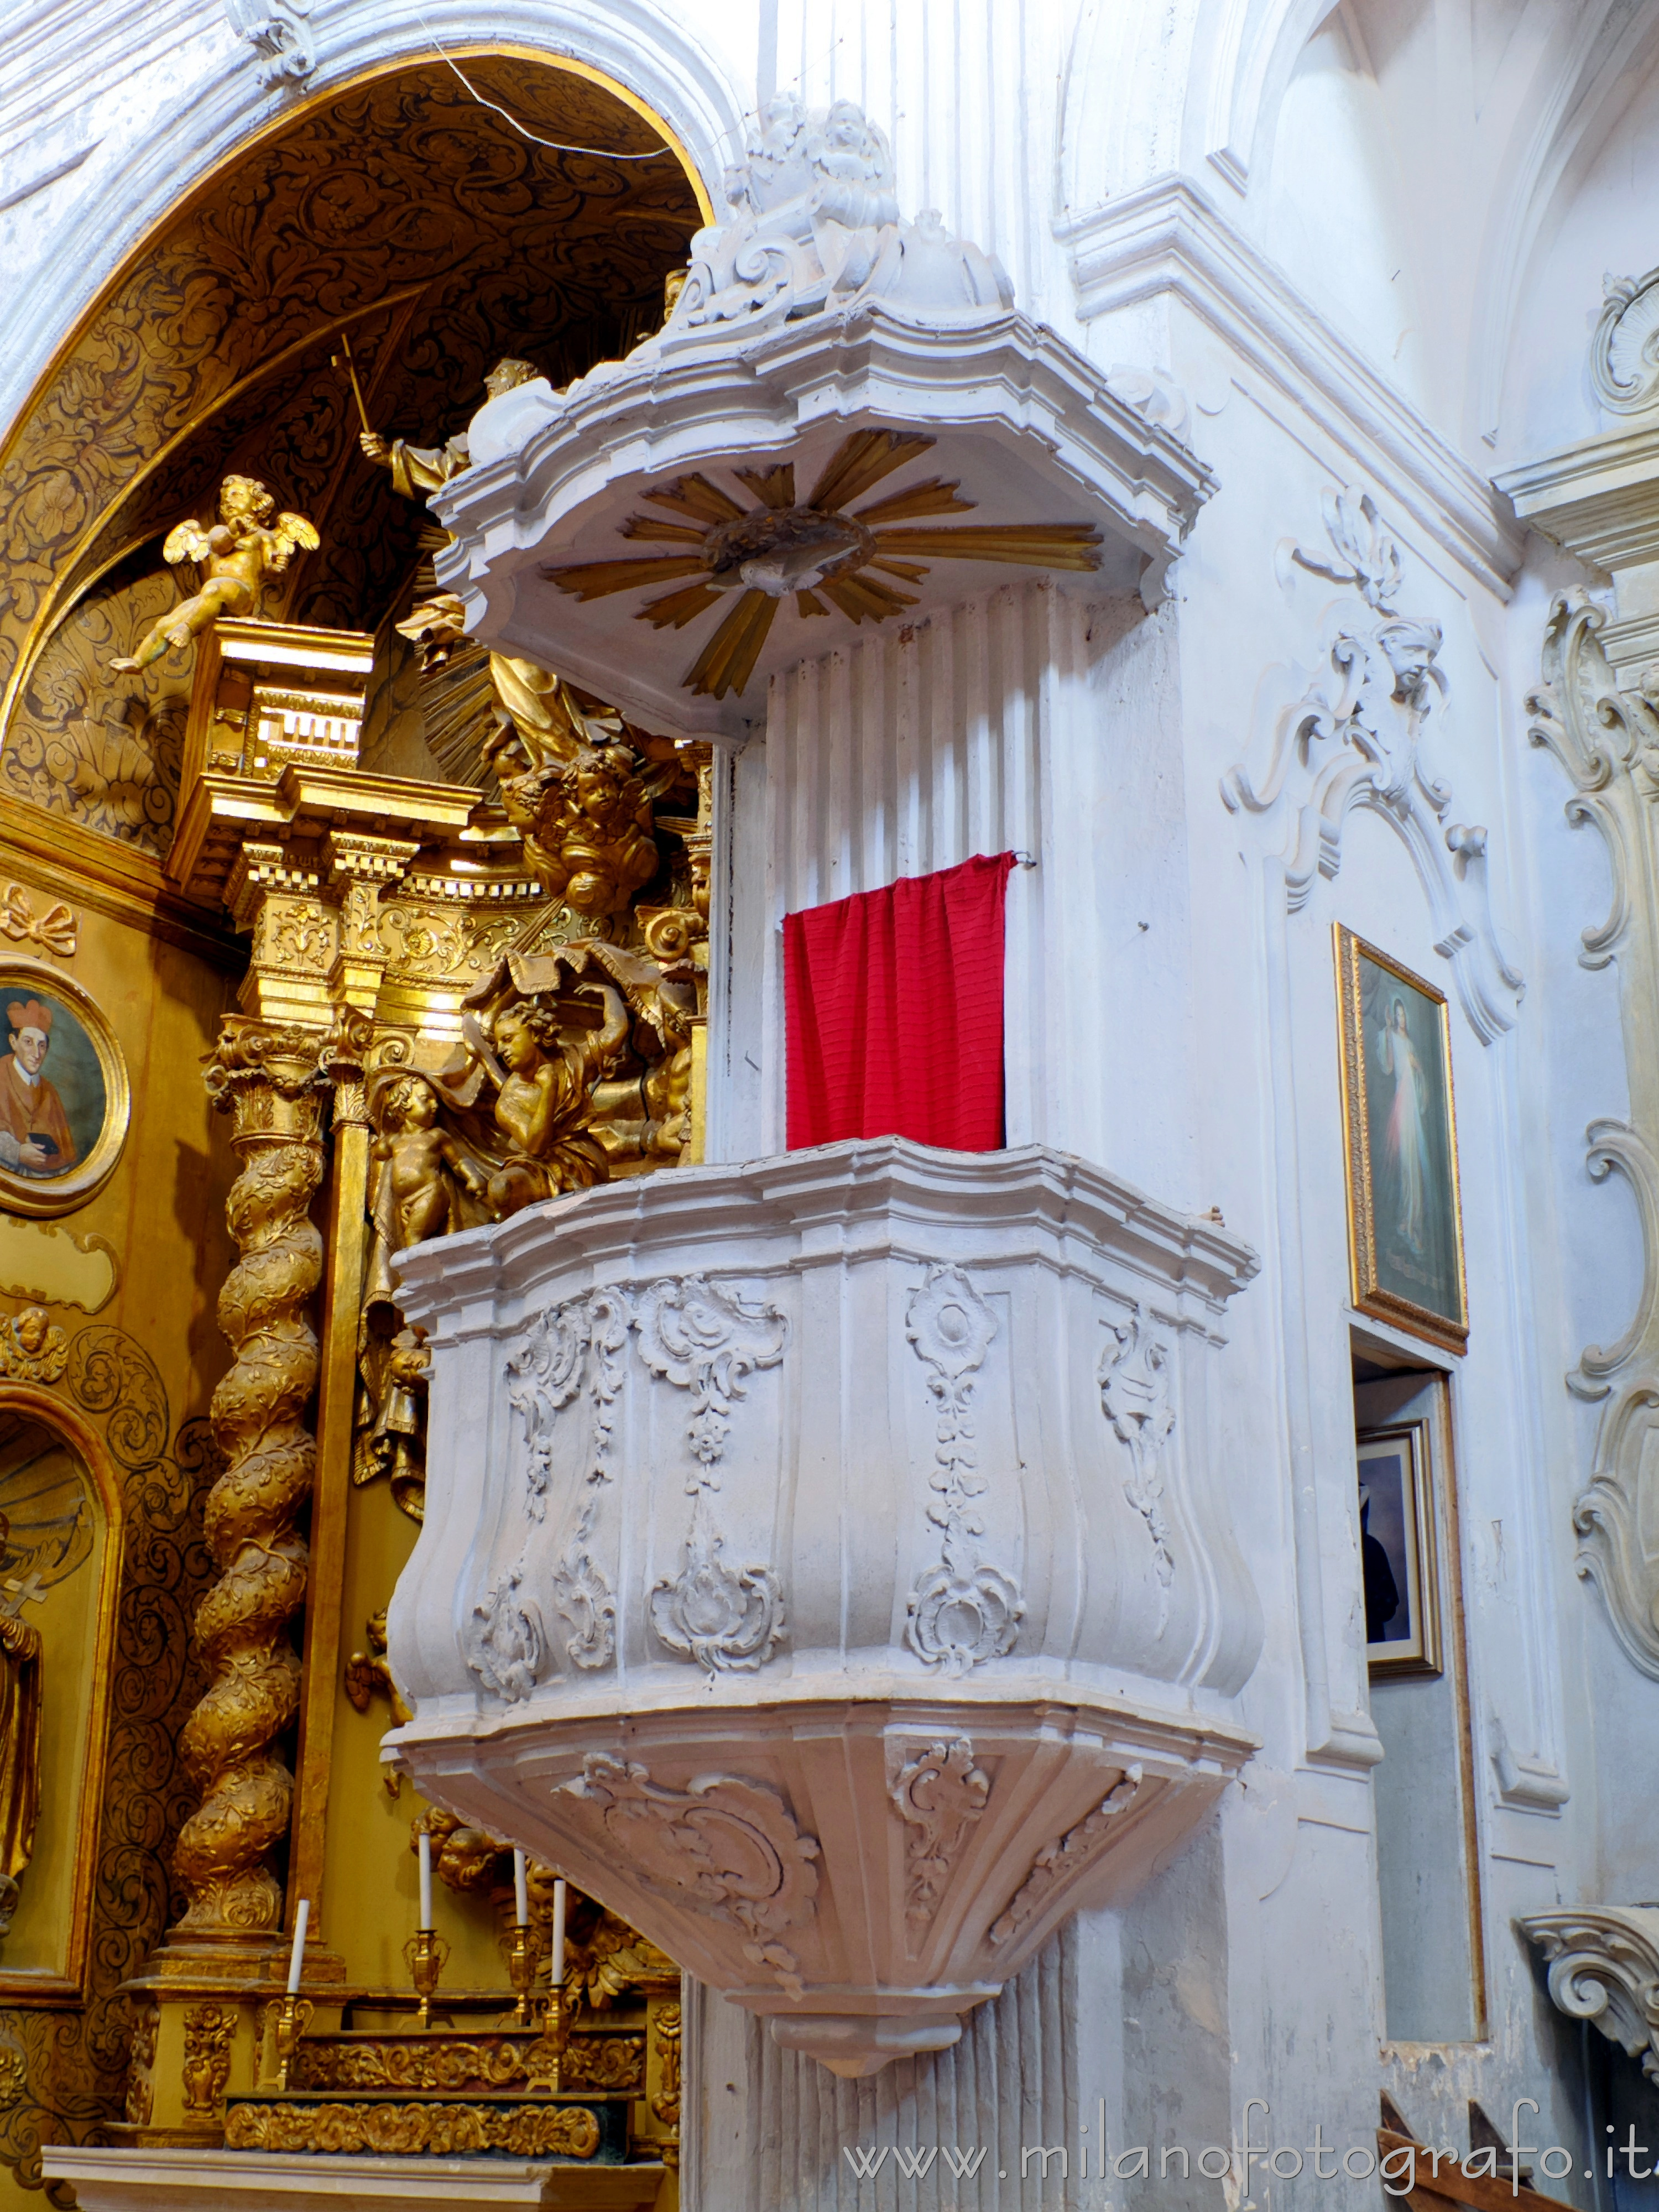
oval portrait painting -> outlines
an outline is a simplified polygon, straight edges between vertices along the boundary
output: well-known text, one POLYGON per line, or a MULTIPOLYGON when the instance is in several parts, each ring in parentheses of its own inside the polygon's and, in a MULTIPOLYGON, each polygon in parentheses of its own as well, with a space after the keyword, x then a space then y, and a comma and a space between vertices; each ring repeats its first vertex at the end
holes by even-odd
POLYGON ((94 1002, 68 978, 30 961, 0 961, 0 1206, 12 1212, 40 1216, 67 1212, 88 1199, 112 1171, 125 1137, 129 1108, 127 1080, 120 1050, 94 1002))

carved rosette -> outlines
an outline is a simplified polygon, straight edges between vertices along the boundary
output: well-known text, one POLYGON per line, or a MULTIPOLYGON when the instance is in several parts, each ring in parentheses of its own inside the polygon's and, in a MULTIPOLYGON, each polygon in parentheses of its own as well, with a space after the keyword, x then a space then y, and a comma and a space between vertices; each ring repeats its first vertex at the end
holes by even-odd
POLYGON ((239 1171, 227 1202, 228 1221, 241 1256, 222 1290, 217 1316, 236 1356, 213 1396, 210 1419, 225 1466, 206 1501, 205 1537, 220 1576, 196 1613, 196 1638, 211 1681, 182 1732, 181 1753, 203 1802, 181 1830, 173 1863, 191 1896, 179 1929, 198 1937, 276 1931, 282 1921, 283 1892, 269 1856, 288 1832, 294 1780, 277 1746, 298 1714, 301 1669, 289 1630, 306 1596, 307 1550, 295 1522, 312 1490, 315 1445, 304 1418, 318 1377, 318 1345, 307 1310, 320 1279, 323 1243, 307 1211, 323 1175, 322 1113, 327 1095, 322 1033, 230 1018, 208 1063, 206 1082, 216 1105, 231 1114, 239 1171))

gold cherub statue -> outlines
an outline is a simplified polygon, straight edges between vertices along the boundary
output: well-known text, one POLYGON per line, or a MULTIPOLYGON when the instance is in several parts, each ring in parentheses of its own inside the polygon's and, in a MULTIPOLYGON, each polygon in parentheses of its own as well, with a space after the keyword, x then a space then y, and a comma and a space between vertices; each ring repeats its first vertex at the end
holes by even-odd
POLYGON ((171 565, 191 560, 204 563, 206 573, 199 591, 155 622, 132 656, 113 659, 111 669, 125 673, 140 672, 173 647, 183 648, 224 615, 246 615, 252 610, 266 574, 282 574, 296 549, 317 550, 321 541, 314 525, 303 515, 284 510, 266 527, 276 501, 262 483, 234 473, 224 479, 220 490, 219 520, 205 532, 192 517, 176 525, 165 540, 162 556, 171 565))
POLYGON ((397 1075, 377 1098, 377 1135, 372 1149, 370 1215, 392 1252, 464 1226, 458 1194, 462 1189, 483 1199, 488 1178, 439 1121, 439 1099, 430 1083, 414 1073, 397 1075))

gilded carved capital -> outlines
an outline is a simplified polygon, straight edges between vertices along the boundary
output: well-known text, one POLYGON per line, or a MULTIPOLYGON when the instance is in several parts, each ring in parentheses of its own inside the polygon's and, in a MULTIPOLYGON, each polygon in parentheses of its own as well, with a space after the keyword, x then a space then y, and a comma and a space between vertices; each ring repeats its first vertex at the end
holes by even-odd
POLYGON ((324 840, 323 857, 327 871, 327 889, 337 911, 337 952, 329 979, 331 998, 373 1015, 389 953, 379 925, 381 896, 401 884, 419 852, 419 842, 336 830, 324 840))

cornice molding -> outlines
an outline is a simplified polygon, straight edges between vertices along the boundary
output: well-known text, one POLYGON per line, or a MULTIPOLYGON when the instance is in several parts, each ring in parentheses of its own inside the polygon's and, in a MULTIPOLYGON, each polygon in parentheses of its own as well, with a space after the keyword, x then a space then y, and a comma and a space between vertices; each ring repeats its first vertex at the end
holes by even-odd
POLYGON ((1168 294, 1175 295, 1237 354, 1266 375, 1357 465, 1354 473, 1373 482, 1485 589, 1506 600, 1525 541, 1503 497, 1188 179, 1172 173, 1054 227, 1056 238, 1069 250, 1079 317, 1088 321, 1168 294))
MULTIPOLYGON (((469 635, 534 659, 547 659, 649 726, 671 734, 740 740, 763 709, 767 677, 842 641, 842 618, 823 638, 788 623, 771 634, 747 694, 693 694, 683 680, 690 653, 678 629, 640 629, 637 599, 595 595, 593 606, 558 595, 548 568, 619 556, 633 506, 670 477, 787 459, 808 483, 848 432, 869 425, 922 431, 933 443, 921 465, 953 479, 998 523, 1091 522, 1103 532, 1103 561, 1090 586, 1101 595, 1138 589, 1150 609, 1216 477, 1158 419, 1113 389, 1111 380, 1066 340, 1016 311, 993 308, 945 324, 912 319, 875 301, 785 322, 754 337, 660 355, 652 347, 599 368, 562 394, 538 379, 489 403, 471 425, 471 461, 431 501, 453 538, 437 557, 439 581, 467 602, 469 635)), ((917 618, 969 597, 974 586, 940 555, 938 568, 911 586, 917 618)))
POLYGON ((1659 424, 1619 431, 1585 441, 1504 473, 1496 481, 1521 518, 1568 551, 1610 574, 1659 561, 1659 424))
POLYGON ((246 963, 246 946, 216 921, 216 917, 167 884, 159 859, 0 792, 0 845, 7 854, 7 866, 21 878, 57 896, 69 896, 79 905, 196 956, 227 973, 240 973, 246 963))

